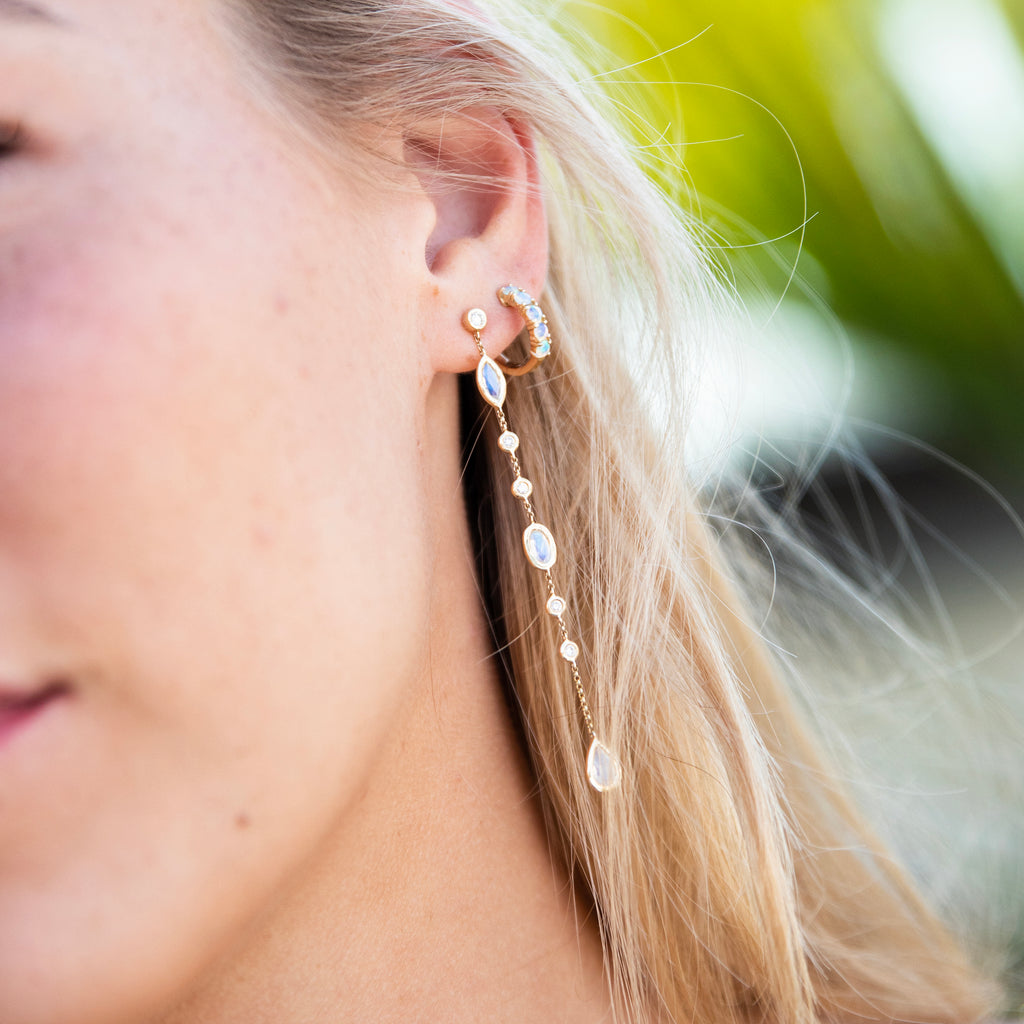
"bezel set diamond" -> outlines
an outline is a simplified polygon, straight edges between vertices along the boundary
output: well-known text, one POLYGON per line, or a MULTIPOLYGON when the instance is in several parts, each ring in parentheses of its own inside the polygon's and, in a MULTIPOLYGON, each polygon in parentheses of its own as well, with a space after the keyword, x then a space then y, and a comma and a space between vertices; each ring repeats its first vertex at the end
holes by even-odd
POLYGON ((481 332, 487 327, 487 317, 485 311, 479 308, 472 308, 464 315, 464 325, 472 332, 481 332))

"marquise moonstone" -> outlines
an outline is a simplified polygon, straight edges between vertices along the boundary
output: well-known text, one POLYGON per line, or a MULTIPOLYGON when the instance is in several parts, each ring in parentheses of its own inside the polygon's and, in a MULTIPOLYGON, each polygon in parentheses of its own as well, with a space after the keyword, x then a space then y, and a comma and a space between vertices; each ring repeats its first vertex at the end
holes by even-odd
POLYGON ((595 738, 590 747, 587 758, 587 776, 593 788, 601 792, 617 788, 621 782, 622 774, 621 765, 617 757, 603 744, 595 738))
POLYGON ((504 375, 496 363, 487 356, 482 356, 479 362, 476 373, 476 380, 478 388, 483 398, 494 407, 500 409, 506 399, 507 385, 504 375))
POLYGON ((524 549, 531 563, 538 568, 544 570, 550 569, 556 562, 556 547, 554 539, 549 530, 539 523, 533 523, 525 529, 523 536, 524 549))

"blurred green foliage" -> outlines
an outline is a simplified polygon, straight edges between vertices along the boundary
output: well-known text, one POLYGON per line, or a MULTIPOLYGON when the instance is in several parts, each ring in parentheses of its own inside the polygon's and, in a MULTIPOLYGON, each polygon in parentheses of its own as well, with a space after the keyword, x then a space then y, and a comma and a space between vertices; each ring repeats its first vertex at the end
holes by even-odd
POLYGON ((684 202, 699 204, 699 216, 734 249, 723 258, 740 267, 753 256, 756 276, 779 298, 803 243, 797 273, 868 346, 897 350, 921 368, 920 393, 907 393, 907 402, 938 398, 944 414, 930 441, 995 477, 1024 474, 1024 95, 998 93, 1005 82, 1024 81, 1024 2, 1017 0, 638 0, 605 0, 606 7, 572 7, 583 30, 614 55, 603 77, 629 114, 640 145, 667 158, 665 180, 685 181, 684 202), (940 105, 930 122, 912 92, 915 74, 925 106, 935 85, 955 87, 964 135, 940 105), (988 166, 1021 152, 1021 165, 988 177, 988 166), (1002 50, 990 54, 995 28, 1002 50))

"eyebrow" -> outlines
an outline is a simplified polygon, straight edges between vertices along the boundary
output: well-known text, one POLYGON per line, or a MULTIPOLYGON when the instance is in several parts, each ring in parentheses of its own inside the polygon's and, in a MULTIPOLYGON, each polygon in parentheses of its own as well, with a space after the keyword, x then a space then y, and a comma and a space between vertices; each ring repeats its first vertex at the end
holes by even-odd
POLYGON ((10 20, 36 22, 51 24, 63 24, 63 22, 45 8, 30 0, 0 0, 0 18, 10 20))

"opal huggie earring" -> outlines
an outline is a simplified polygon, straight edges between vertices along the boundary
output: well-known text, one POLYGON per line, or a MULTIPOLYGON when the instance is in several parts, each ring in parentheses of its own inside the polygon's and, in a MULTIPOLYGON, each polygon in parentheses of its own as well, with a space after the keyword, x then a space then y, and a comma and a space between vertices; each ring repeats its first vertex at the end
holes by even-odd
POLYGON ((520 440, 511 430, 503 410, 507 389, 505 374, 517 376, 527 373, 541 362, 551 351, 552 339, 547 321, 538 304, 522 290, 510 285, 498 290, 498 298, 504 306, 516 309, 523 318, 529 334, 530 354, 524 362, 513 366, 501 355, 501 365, 486 354, 481 337, 487 323, 486 312, 476 307, 463 314, 462 324, 474 338, 480 357, 476 372, 476 384, 484 400, 494 408, 501 431, 497 445, 509 456, 514 474, 512 494, 521 501, 529 521, 523 533, 523 544, 527 560, 545 573, 549 596, 546 605, 546 611, 557 620, 561 638, 559 652, 570 668, 580 708, 591 740, 586 765, 588 781, 598 791, 607 791, 618 787, 623 776, 619 759, 597 736, 591 711, 577 666, 580 650, 578 643, 570 638, 565 619, 566 600, 557 593, 551 571, 557 556, 555 541, 549 529, 537 521, 531 500, 532 484, 523 474, 518 455, 520 440))

